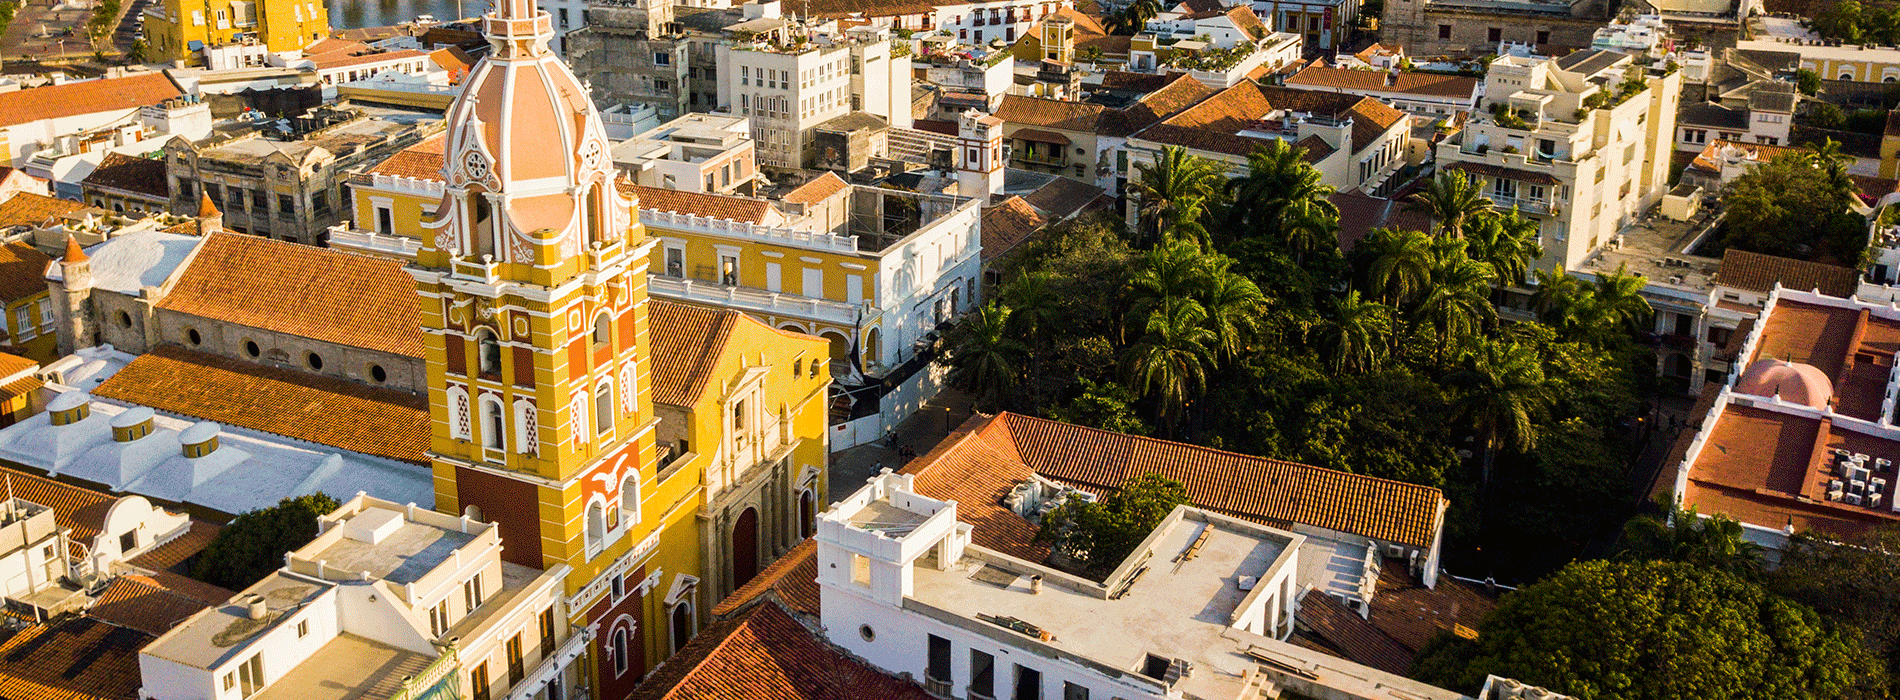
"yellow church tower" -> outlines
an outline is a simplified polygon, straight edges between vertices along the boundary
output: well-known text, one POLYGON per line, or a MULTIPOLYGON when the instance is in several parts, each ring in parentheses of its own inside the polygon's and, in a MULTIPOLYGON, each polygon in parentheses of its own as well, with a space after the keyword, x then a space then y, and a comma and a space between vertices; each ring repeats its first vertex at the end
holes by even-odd
POLYGON ((426 335, 437 509, 465 513, 499 524, 506 561, 541 569, 567 568, 566 615, 587 648, 566 681, 604 700, 626 697, 659 654, 644 640, 664 624, 661 583, 695 579, 698 561, 662 561, 660 548, 670 498, 655 493, 655 416, 649 385, 647 268, 652 244, 633 214, 638 203, 616 190, 601 120, 581 83, 549 49, 552 21, 529 0, 501 0, 481 23, 492 49, 450 109, 442 175, 448 186, 413 266, 426 335))

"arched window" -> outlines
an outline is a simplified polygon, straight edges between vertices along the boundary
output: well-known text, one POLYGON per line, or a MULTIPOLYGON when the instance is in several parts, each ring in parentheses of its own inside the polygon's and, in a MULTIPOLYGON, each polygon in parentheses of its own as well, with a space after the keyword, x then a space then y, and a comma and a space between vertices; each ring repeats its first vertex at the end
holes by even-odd
POLYGON ((514 405, 515 409, 515 435, 516 451, 523 454, 535 454, 537 450, 538 433, 535 408, 533 404, 525 400, 517 400, 514 405))
POLYGON ((459 387, 450 387, 448 391, 450 412, 449 425, 452 437, 459 439, 469 439, 471 435, 470 425, 471 421, 469 399, 466 391, 459 387))
POLYGON ((605 227, 602 220, 603 209, 601 192, 602 188, 596 185, 588 188, 584 202, 588 241, 606 244, 605 227))
POLYGON ((622 413, 630 415, 636 413, 637 387, 634 372, 634 366, 631 362, 622 366, 619 373, 620 389, 619 395, 622 413))
POLYGON ((623 675, 628 669, 630 659, 627 631, 623 628, 614 631, 612 645, 615 672, 616 676, 623 675))
POLYGON ((614 421, 613 398, 613 388, 611 383, 604 382, 597 388, 594 398, 594 424, 596 436, 605 435, 612 431, 614 421))
POLYGON ((500 401, 492 396, 484 396, 482 400, 484 433, 483 438, 484 445, 492 449, 504 449, 506 432, 504 410, 500 401))
POLYGON ((501 358, 501 349, 496 335, 487 329, 477 331, 477 341, 478 371, 482 374, 496 374, 500 372, 501 358))
POLYGON ((594 501, 588 508, 585 525, 586 531, 587 545, 590 550, 596 550, 604 546, 607 529, 605 510, 602 502, 594 501))
POLYGON ((694 634, 695 623, 693 606, 691 600, 681 600, 673 609, 671 615, 672 649, 675 653, 684 646, 694 634))
POLYGON ((595 319, 592 334, 593 343, 597 347, 605 346, 611 343, 612 338, 611 323, 612 319, 610 314, 606 311, 602 311, 595 319))
POLYGON ((623 479, 620 487, 621 509, 625 515, 626 523, 633 524, 641 521, 641 476, 637 468, 623 479))
POLYGON ((496 243, 498 239, 495 222, 487 195, 480 191, 472 194, 472 207, 471 254, 476 256, 493 255, 497 249, 496 243))

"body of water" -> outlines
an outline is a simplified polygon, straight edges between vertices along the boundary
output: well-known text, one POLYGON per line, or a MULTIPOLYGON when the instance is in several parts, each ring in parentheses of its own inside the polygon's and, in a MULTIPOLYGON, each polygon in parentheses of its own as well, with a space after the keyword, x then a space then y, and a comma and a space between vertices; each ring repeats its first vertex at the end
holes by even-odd
POLYGON ((447 22, 459 18, 476 16, 487 11, 491 4, 489 0, 451 0, 326 0, 331 26, 336 29, 344 29, 392 25, 411 21, 421 15, 432 15, 440 21, 447 22))

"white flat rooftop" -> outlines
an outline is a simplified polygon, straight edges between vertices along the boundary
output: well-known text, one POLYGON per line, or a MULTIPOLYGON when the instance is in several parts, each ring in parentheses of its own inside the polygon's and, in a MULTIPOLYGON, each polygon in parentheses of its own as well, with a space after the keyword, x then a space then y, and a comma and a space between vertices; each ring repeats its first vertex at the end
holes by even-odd
POLYGON ((396 530, 375 544, 360 541, 345 535, 319 552, 300 554, 303 558, 321 560, 328 567, 347 572, 367 572, 374 578, 401 584, 413 583, 452 557, 456 550, 473 541, 477 536, 405 520, 396 530))
POLYGON ((1148 654, 1192 661, 1195 670, 1173 687, 1190 695, 1205 698, 1233 698, 1240 692, 1245 674, 1258 663, 1245 654, 1250 641, 1266 639, 1231 627, 1228 623, 1247 594, 1236 585, 1241 577, 1263 578, 1291 542, 1184 517, 1156 542, 1147 570, 1119 599, 1105 600, 1056 585, 1045 585, 1041 594, 1031 594, 1024 572, 968 555, 944 572, 922 563, 914 567, 913 600, 975 621, 982 616, 1013 617, 1053 633, 1049 645, 1127 672, 1139 673, 1148 654), (1195 558, 1175 561, 1206 528, 1210 532, 1195 558))

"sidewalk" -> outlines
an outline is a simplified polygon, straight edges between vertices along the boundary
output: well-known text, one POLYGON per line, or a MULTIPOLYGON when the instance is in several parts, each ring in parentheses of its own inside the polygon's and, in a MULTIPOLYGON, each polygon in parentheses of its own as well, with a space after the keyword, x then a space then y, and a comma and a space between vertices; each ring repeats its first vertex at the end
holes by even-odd
MULTIPOLYGON (((918 456, 927 453, 952 430, 963 423, 971 414, 971 399, 962 392, 947 387, 921 409, 907 418, 896 428, 897 446, 911 448, 918 456)), ((832 454, 828 468, 828 486, 831 502, 836 502, 856 491, 881 467, 899 470, 904 462, 886 439, 869 444, 861 445, 832 454)))

